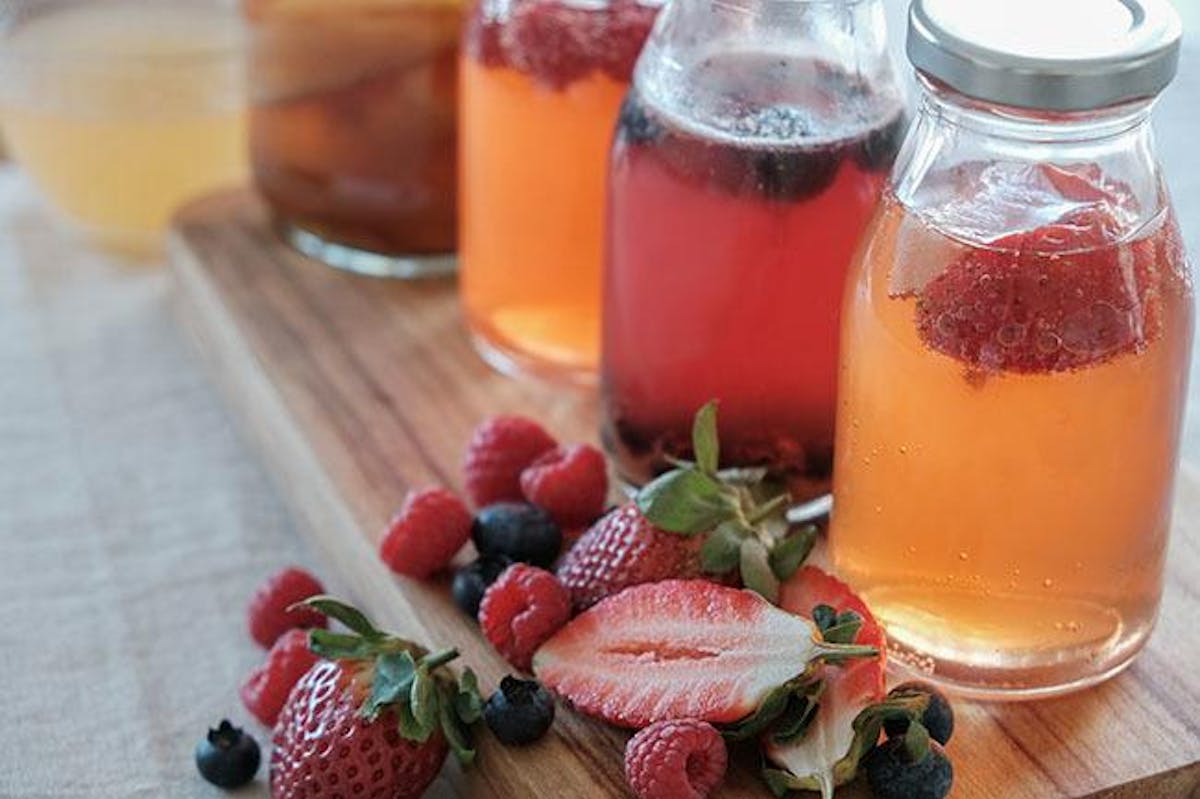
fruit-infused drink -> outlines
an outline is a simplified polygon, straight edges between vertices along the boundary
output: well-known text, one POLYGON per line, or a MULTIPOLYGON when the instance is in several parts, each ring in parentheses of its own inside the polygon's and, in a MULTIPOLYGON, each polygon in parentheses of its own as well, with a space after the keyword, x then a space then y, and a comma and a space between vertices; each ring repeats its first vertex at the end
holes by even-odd
MULTIPOLYGON (((862 37, 861 48, 815 61, 803 48, 789 49, 768 37, 719 39, 697 53, 674 45, 669 36, 697 17, 728 13, 684 0, 666 12, 684 24, 666 25, 651 40, 620 118, 612 159, 602 368, 606 441, 627 481, 642 483, 669 466, 670 458, 690 458, 691 422, 695 410, 712 398, 719 399, 723 463, 729 466, 765 466, 789 483, 796 500, 827 492, 832 463, 839 315, 846 271, 873 208, 905 127, 900 98, 880 38, 862 37), (858 55, 856 71, 842 64, 858 55)), ((792 5, 793 29, 807 16, 846 14, 869 30, 871 2, 844 9, 835 4, 792 5)))
POLYGON ((594 378, 599 348, 600 273, 607 154, 615 121, 635 60, 657 12, 657 5, 631 0, 577 4, 556 0, 516 0, 512 4, 485 0, 475 10, 467 31, 462 81, 462 302, 476 346, 493 367, 586 382, 594 378))
POLYGON ((140 253, 156 250, 169 217, 182 201, 216 187, 240 182, 245 177, 245 121, 242 70, 242 27, 236 11, 214 0, 167 2, 139 0, 96 0, 54 3, 18 0, 0 8, 0 117, 11 153, 59 210, 105 244, 140 253))
POLYGON ((287 240, 302 251, 338 267, 379 275, 408 277, 447 272, 455 267, 457 172, 457 64, 463 12, 457 0, 359 0, 333 4, 311 0, 246 0, 246 12, 253 24, 251 76, 251 158, 256 182, 287 240))
POLYGON ((1042 94, 1016 94, 1022 108, 981 105, 942 85, 927 84, 925 108, 851 280, 844 317, 832 546, 838 569, 857 587, 885 626, 902 659, 942 680, 985 695, 1033 695, 1058 692, 1100 680, 1127 664, 1150 633, 1159 603, 1192 333, 1193 303, 1189 271, 1150 144, 1148 97, 1162 87, 1152 74, 1133 98, 1099 92, 1100 110, 1058 106, 1042 94), (943 125, 953 125, 958 135, 944 138, 943 125))

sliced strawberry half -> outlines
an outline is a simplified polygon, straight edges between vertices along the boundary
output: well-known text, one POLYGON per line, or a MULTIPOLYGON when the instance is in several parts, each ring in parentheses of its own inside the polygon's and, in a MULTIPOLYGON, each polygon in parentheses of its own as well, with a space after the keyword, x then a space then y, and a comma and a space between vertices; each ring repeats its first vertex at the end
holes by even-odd
POLYGON ((884 675, 881 658, 855 660, 843 665, 824 665, 821 670, 823 688, 817 699, 816 714, 800 737, 792 741, 778 742, 771 731, 763 736, 763 752, 770 761, 789 772, 785 785, 792 790, 819 791, 825 799, 832 797, 835 788, 854 778, 860 755, 856 750, 854 722, 860 712, 884 698, 884 675))
POLYGON ((780 786, 793 790, 819 791, 827 799, 833 796, 834 788, 852 779, 856 774, 862 742, 856 741, 854 722, 861 711, 883 700, 885 693, 884 633, 864 603, 844 582, 813 566, 805 566, 781 587, 781 606, 795 613, 810 615, 817 605, 828 605, 839 613, 854 611, 864 621, 854 640, 856 644, 869 644, 879 649, 879 656, 854 660, 843 664, 822 665, 819 676, 823 686, 816 698, 817 708, 812 720, 800 735, 786 740, 780 740, 778 730, 768 731, 763 737, 763 750, 769 760, 787 772, 774 775, 780 786))
POLYGON ((622 727, 639 728, 666 719, 693 718, 713 723, 734 723, 752 714, 774 689, 805 674, 813 662, 824 656, 855 656, 871 650, 823 643, 813 622, 773 606, 757 594, 700 580, 671 580, 632 587, 604 600, 566 625, 536 653, 532 667, 543 683, 581 711, 622 727))

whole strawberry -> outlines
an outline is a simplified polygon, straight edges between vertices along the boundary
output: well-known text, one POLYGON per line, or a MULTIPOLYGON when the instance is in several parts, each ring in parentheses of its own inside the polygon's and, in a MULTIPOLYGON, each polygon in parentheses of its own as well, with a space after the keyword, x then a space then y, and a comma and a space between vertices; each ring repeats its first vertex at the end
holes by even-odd
POLYGON ((504 501, 519 501, 523 498, 520 480, 521 472, 544 453, 556 446, 555 440, 536 422, 520 416, 507 415, 495 417, 484 422, 475 429, 468 445, 464 463, 465 485, 468 496, 477 508, 504 501))
POLYGON ((462 764, 469 764, 475 755, 469 740, 469 727, 480 718, 481 702, 472 672, 465 670, 460 682, 443 665, 458 656, 454 650, 431 654, 419 646, 379 631, 357 610, 329 597, 318 597, 305 603, 350 627, 351 634, 314 630, 310 641, 315 652, 323 657, 293 688, 274 728, 270 773, 272 799, 335 799, 347 796, 372 796, 390 799, 417 799, 439 773, 448 751, 453 750, 462 764))
POLYGON ((666 532, 651 524, 634 504, 628 504, 608 514, 595 523, 564 556, 557 570, 558 579, 570 592, 574 607, 581 610, 630 586, 669 579, 695 577, 702 573, 700 553, 702 544, 701 537, 688 537, 666 532))

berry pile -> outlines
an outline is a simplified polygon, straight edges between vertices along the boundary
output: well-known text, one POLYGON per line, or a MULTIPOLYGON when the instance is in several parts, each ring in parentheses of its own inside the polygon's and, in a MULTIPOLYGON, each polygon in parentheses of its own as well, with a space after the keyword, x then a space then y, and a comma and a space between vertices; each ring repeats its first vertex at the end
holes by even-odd
MULTIPOLYGON (((271 650, 240 689, 247 711, 274 730, 269 779, 275 799, 327 799, 345 792, 415 799, 426 790, 451 750, 465 766, 475 757, 471 728, 481 720, 505 746, 527 746, 544 737, 554 721, 556 696, 580 713, 635 731, 625 752, 625 769, 631 792, 637 799, 705 799, 722 783, 728 759, 726 743, 759 748, 767 784, 779 796, 791 790, 831 791, 863 771, 877 799, 944 799, 954 774, 944 750, 954 727, 953 710, 936 688, 915 682, 884 692, 884 633, 860 598, 842 581, 804 562, 814 543, 815 530, 786 523, 789 496, 766 483, 760 470, 720 473, 715 404, 698 412, 693 431, 694 463, 684 462, 640 491, 635 501, 604 512, 609 484, 604 456, 588 445, 560 445, 536 422, 511 415, 490 420, 474 431, 465 457, 465 485, 477 512, 445 488, 428 488, 409 495, 381 538, 380 560, 403 577, 427 579, 445 570, 470 540, 478 556, 455 572, 450 590, 457 604, 478 621, 482 635, 513 668, 538 680, 507 676, 485 702, 469 669, 457 677, 446 668, 458 651, 433 652, 378 630, 361 612, 325 595, 315 577, 293 568, 272 577, 256 592, 249 611, 249 630, 271 650), (591 526, 563 553, 564 531, 591 526), (345 629, 327 630, 328 618, 345 629)), ((199 743, 195 761, 204 778, 227 788, 246 783, 259 767, 257 743, 226 722, 199 743)))

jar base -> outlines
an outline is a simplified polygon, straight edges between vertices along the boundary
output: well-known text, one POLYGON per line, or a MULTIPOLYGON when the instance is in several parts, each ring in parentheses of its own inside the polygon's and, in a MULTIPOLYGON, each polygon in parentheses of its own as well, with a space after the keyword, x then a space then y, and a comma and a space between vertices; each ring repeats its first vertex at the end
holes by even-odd
POLYGON ((515 378, 533 378, 550 383, 589 388, 597 384, 597 376, 594 370, 553 361, 533 355, 514 346, 510 346, 482 333, 472 324, 470 332, 471 343, 482 360, 499 373, 515 378))
POLYGON ((456 272, 458 260, 455 253, 423 255, 392 255, 369 251, 326 240, 311 232, 291 225, 280 225, 280 232, 285 242, 302 254, 338 269, 368 276, 404 279, 416 279, 446 276, 456 272))
POLYGON ((984 658, 977 651, 955 653, 952 642, 933 650, 923 644, 916 646, 903 629, 897 630, 894 625, 888 629, 888 649, 889 667, 902 675, 927 681, 961 697, 982 701, 1024 701, 1057 697, 1097 685, 1117 675, 1130 665, 1147 642, 1153 627, 1153 620, 1136 629, 1121 629, 1102 653, 1086 647, 1062 651, 1024 654, 998 651, 984 658))

